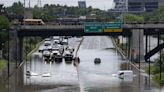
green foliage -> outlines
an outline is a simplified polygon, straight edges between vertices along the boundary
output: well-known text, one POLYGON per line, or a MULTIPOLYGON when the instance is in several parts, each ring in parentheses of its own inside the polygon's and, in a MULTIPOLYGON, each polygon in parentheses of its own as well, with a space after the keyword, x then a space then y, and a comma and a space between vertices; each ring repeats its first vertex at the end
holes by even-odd
MULTIPOLYGON (((150 74, 154 74, 152 75, 159 73, 159 67, 151 66, 150 70, 150 74)), ((145 69, 148 74, 149 72, 149 68, 148 67, 145 69)))
POLYGON ((5 16, 1 16, 0 14, 0 49, 2 49, 2 43, 5 43, 7 41, 8 37, 8 31, 10 24, 9 26, 9 21, 5 16))
POLYGON ((158 73, 153 76, 153 80, 157 82, 159 84, 161 84, 161 86, 164 86, 164 73, 161 73, 162 77, 161 75, 161 82, 160 79, 160 74, 158 73))
MULTIPOLYGON (((30 52, 36 48, 39 48, 40 44, 38 46, 38 42, 39 44, 42 40, 43 39, 39 37, 35 38, 37 37, 28 37, 30 38, 25 38, 24 42, 25 50, 24 54, 25 56, 23 56, 27 58, 25 59, 29 59, 31 54, 33 54, 30 52), (28 54, 31 53, 30 55, 28 54), (26 56, 26 55, 27 55, 28 56, 26 56)), ((36 50, 35 49, 35 51, 36 51, 36 50)))
POLYGON ((24 14, 24 9, 23 5, 20 1, 18 2, 14 2, 12 6, 7 8, 7 11, 13 14, 14 15, 19 16, 23 16, 24 14))
MULTIPOLYGON (((160 76, 159 78, 160 70, 160 61, 159 56, 155 61, 156 63, 151 66, 150 71, 150 72, 153 76, 154 81, 159 84, 161 83, 162 86, 164 86, 164 54, 161 54, 161 63, 162 61, 161 66, 162 70, 161 68, 162 75, 162 79, 160 83, 160 76)), ((149 68, 147 68, 145 69, 147 73, 149 72, 149 68)))
POLYGON ((121 43, 117 45, 121 48, 125 55, 127 55, 127 48, 128 44, 126 43, 121 43))
POLYGON ((4 69, 7 65, 7 61, 5 60, 0 59, 0 70, 4 69))
POLYGON ((145 19, 145 21, 164 21, 164 7, 161 7, 156 10, 152 12, 150 12, 143 14, 145 19))
POLYGON ((99 9, 95 9, 90 6, 91 7, 85 8, 80 8, 76 6, 68 6, 64 5, 64 6, 52 4, 52 5, 45 4, 43 8, 34 7, 33 12, 33 18, 37 18, 42 19, 45 21, 52 21, 59 17, 66 17, 64 16, 71 17, 87 16, 90 16, 92 14, 97 15, 93 17, 99 17, 104 18, 109 17, 107 12, 105 11, 103 11, 99 9))
POLYGON ((3 29, 9 29, 10 24, 9 26, 9 20, 4 16, 0 15, 0 30, 3 29))
POLYGON ((135 15, 136 14, 132 14, 128 13, 130 14, 125 14, 123 15, 125 23, 126 22, 141 22, 139 23, 144 22, 144 17, 143 16, 135 15))

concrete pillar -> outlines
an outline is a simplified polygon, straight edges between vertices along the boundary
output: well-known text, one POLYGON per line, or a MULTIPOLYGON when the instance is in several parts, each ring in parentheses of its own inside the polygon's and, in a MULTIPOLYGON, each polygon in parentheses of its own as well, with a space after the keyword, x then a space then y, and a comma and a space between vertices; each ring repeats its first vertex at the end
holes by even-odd
POLYGON ((131 60, 137 62, 139 62, 139 60, 142 61, 144 60, 144 40, 143 42, 144 38, 144 30, 140 29, 132 29, 131 32, 132 30, 131 43, 130 41, 131 46, 130 50, 131 48, 131 60))
POLYGON ((18 42, 18 57, 19 63, 20 65, 23 61, 23 37, 19 37, 18 42))

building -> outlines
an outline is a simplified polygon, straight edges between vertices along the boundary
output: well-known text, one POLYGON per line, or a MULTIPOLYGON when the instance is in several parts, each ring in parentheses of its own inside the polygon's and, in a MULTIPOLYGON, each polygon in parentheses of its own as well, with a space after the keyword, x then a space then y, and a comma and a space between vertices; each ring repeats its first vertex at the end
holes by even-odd
POLYGON ((86 8, 86 2, 84 1, 78 1, 78 4, 79 8, 86 8))
POLYGON ((164 5, 164 0, 128 0, 128 12, 137 13, 146 12, 150 12, 154 10, 163 5, 164 5))
POLYGON ((115 6, 114 11, 117 12, 123 12, 127 11, 127 0, 114 0, 115 6))
POLYGON ((164 6, 164 0, 114 0, 115 6, 114 10, 112 11, 119 12, 124 12, 125 11, 133 13, 139 13, 146 12, 150 12, 160 7, 160 6, 164 6))
POLYGON ((164 0, 159 0, 159 6, 164 6, 164 0))

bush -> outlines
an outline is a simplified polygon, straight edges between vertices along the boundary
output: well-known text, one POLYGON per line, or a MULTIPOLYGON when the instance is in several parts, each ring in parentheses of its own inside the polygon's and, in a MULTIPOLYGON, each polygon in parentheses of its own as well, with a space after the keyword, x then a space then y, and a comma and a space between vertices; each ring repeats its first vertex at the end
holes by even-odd
POLYGON ((161 86, 164 86, 164 73, 161 74, 162 75, 161 78, 161 82, 160 80, 160 73, 157 73, 159 74, 155 74, 153 77, 153 80, 159 84, 161 84, 161 86))
MULTIPOLYGON (((150 74, 154 74, 152 75, 159 73, 159 67, 155 66, 151 66, 150 69, 150 74)), ((146 71, 148 74, 149 72, 149 68, 147 66, 146 71)))
POLYGON ((4 69, 7 65, 7 61, 6 60, 2 60, 1 58, 0 63, 0 70, 4 69))

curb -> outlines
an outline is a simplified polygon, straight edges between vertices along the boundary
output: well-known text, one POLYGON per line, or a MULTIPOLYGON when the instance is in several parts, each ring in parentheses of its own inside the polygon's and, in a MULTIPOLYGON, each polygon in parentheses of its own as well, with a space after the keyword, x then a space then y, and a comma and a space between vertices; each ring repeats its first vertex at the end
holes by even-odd
POLYGON ((42 41, 36 44, 36 46, 32 51, 27 54, 27 58, 29 58, 39 47, 44 41, 43 39, 42 41))
POLYGON ((78 45, 77 49, 75 53, 75 57, 77 57, 77 54, 83 41, 84 39, 84 38, 83 36, 79 44, 78 45))
POLYGON ((112 41, 112 42, 114 45, 117 51, 120 53, 123 60, 126 60, 127 58, 123 52, 116 44, 113 37, 111 37, 112 41))

